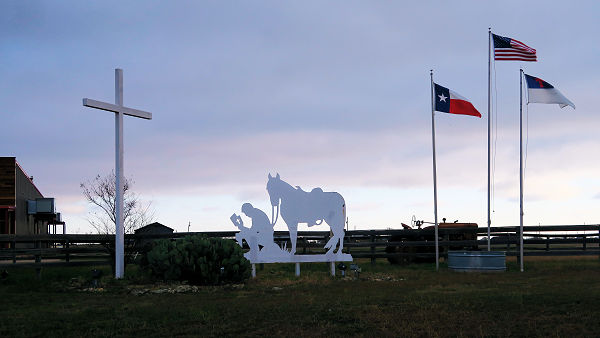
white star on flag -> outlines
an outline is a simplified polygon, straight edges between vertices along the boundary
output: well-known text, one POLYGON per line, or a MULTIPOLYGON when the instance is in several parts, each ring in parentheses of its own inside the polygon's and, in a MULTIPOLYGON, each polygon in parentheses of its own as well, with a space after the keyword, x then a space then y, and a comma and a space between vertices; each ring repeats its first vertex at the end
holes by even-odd
POLYGON ((438 95, 440 99, 440 101, 446 102, 446 98, 448 97, 444 97, 446 96, 442 93, 442 95, 438 95))

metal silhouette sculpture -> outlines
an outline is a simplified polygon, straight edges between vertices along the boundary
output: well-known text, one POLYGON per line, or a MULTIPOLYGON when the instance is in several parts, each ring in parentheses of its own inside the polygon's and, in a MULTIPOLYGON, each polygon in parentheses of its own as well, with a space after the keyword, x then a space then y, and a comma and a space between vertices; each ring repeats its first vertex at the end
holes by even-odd
POLYGON ((250 203, 244 203, 241 209, 244 214, 252 220, 251 228, 245 227, 242 218, 234 213, 230 218, 233 223, 239 228, 240 232, 235 235, 236 240, 241 247, 244 240, 248 243, 250 250, 244 254, 246 258, 252 261, 256 261, 260 257, 264 259, 271 257, 274 258, 289 254, 278 247, 274 242, 273 233, 274 233, 273 226, 265 213, 261 210, 252 206, 250 203))
POLYGON ((305 223, 310 227, 321 224, 324 220, 330 227, 333 235, 324 247, 328 249, 327 254, 333 253, 339 242, 339 247, 336 253, 341 254, 343 247, 345 216, 346 209, 343 197, 338 192, 325 192, 320 188, 315 188, 308 192, 304 191, 299 187, 294 187, 281 179, 279 173, 274 177, 269 173, 267 187, 272 207, 272 225, 274 226, 278 219, 280 213, 288 228, 290 236, 292 254, 296 253, 297 231, 299 223, 305 223))
POLYGON ((230 218, 233 223, 240 231, 234 236, 241 247, 246 240, 250 249, 244 255, 252 264, 252 277, 256 276, 255 263, 296 263, 296 276, 300 275, 300 263, 313 262, 331 262, 331 274, 335 276, 335 262, 349 261, 353 260, 351 255, 342 253, 344 234, 345 215, 346 209, 343 197, 338 192, 325 192, 320 188, 316 188, 309 192, 304 191, 299 187, 293 187, 281 179, 279 173, 275 177, 268 175, 267 189, 272 207, 272 217, 270 221, 265 213, 248 203, 242 204, 242 212, 251 219, 252 223, 250 227, 245 227, 242 218, 234 213, 230 218), (299 223, 306 223, 309 227, 321 224, 325 222, 330 226, 332 235, 325 247, 328 251, 324 254, 296 255, 297 231, 299 223), (289 252, 285 246, 279 247, 274 241, 274 227, 280 215, 288 227, 292 246, 289 252))

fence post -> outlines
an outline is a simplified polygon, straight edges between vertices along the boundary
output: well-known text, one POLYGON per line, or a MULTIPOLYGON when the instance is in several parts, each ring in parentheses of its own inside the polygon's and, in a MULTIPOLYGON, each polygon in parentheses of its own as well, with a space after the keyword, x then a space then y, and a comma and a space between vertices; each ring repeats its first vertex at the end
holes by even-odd
POLYGON ((35 256, 36 270, 37 278, 41 280, 41 241, 39 240, 35 242, 36 252, 35 256))
POLYGON ((515 245, 517 261, 517 263, 518 265, 521 259, 520 254, 521 247, 520 249, 520 228, 517 228, 516 232, 515 241, 516 244, 515 245))
MULTIPOLYGON (((449 240, 450 242, 449 234, 445 234, 443 238, 444 238, 444 239, 447 243, 448 244, 444 246, 446 254, 446 262, 447 260, 447 255, 450 249, 449 240)), ((444 255, 439 255, 442 256, 444 255)))
POLYGON ((550 240, 550 236, 547 236, 546 247, 546 251, 549 251, 550 240))
POLYGON ((375 235, 371 235, 370 237, 371 245, 371 265, 375 265, 376 264, 375 251, 375 235))
POLYGON ((583 240, 583 251, 586 251, 586 246, 587 248, 586 242, 587 236, 584 234, 582 238, 583 240))
POLYGON ((13 254, 13 264, 16 264, 16 241, 14 240, 10 243, 12 244, 13 254))
POLYGON ((65 246, 66 252, 65 261, 68 263, 70 260, 70 243, 68 239, 65 242, 65 246))
MULTIPOLYGON (((352 243, 351 239, 349 238, 351 237, 347 237, 348 240, 347 241, 345 236, 344 238, 344 243, 352 243)), ((349 254, 350 254, 350 247, 346 246, 345 245, 346 253, 349 254)))

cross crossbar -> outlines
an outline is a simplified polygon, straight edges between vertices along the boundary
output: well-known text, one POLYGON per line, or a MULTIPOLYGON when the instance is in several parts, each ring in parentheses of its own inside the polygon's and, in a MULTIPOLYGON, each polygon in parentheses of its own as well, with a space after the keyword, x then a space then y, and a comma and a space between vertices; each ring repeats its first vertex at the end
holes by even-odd
POLYGON ((152 118, 152 113, 144 111, 126 107, 108 103, 87 98, 83 98, 83 106, 99 109, 116 113, 123 113, 123 114, 140 118, 151 120, 152 118))

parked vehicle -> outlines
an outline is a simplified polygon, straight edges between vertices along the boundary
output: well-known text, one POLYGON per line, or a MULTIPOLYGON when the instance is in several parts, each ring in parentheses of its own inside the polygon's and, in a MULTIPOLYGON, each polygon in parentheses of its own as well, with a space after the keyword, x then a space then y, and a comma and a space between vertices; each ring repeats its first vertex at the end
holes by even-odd
MULTIPOLYGON (((423 227, 424 221, 418 221, 413 217, 411 226, 401 224, 406 231, 398 235, 391 236, 388 240, 391 244, 385 248, 386 253, 391 254, 397 253, 397 255, 386 257, 391 264, 402 264, 434 262, 436 257, 431 253, 435 253, 435 247, 431 242, 435 242, 435 236, 433 230, 436 225, 430 225, 423 227)), ((453 241, 470 240, 476 240, 478 235, 474 232, 468 231, 462 232, 453 232, 446 235, 439 234, 438 241, 447 240, 453 241)), ((450 223, 446 222, 443 218, 443 222, 438 224, 438 229, 475 229, 479 226, 475 223, 460 223, 457 221, 450 223)), ((440 256, 448 250, 478 250, 478 245, 458 245, 446 246, 440 245, 439 250, 440 256)))

